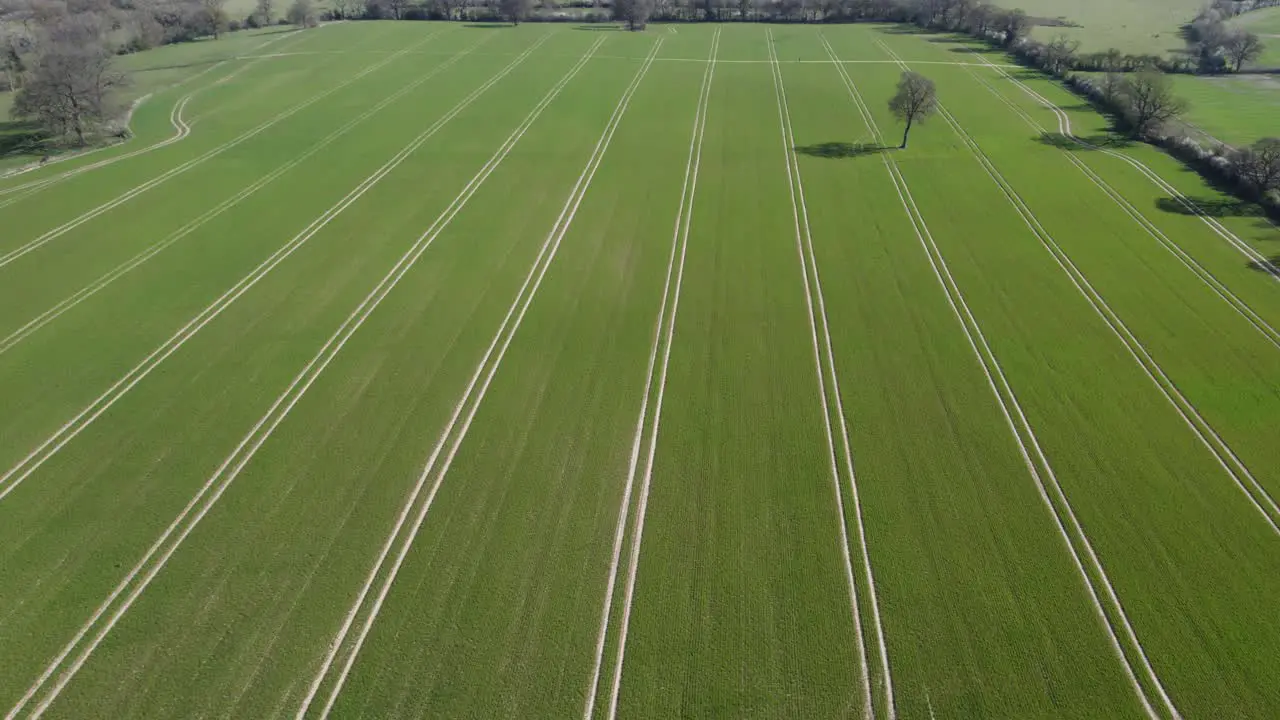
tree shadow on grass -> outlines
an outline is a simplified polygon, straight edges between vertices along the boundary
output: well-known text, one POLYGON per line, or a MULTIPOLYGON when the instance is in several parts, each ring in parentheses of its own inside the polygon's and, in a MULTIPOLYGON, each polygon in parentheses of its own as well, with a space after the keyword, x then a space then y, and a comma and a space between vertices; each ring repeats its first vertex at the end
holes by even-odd
POLYGON ((1245 265, 1250 269, 1270 275, 1280 277, 1280 254, 1267 259, 1265 263, 1257 260, 1250 261, 1245 265))
POLYGON ((512 28, 517 26, 510 23, 488 22, 475 22, 464 24, 463 27, 481 29, 491 29, 512 28))
POLYGON ((183 63, 144 67, 130 71, 134 74, 164 71, 170 70, 185 69, 198 67, 211 66, 220 62, 225 62, 225 59, 210 59, 183 63))
POLYGON ((1255 203, 1229 198, 1188 198, 1191 208, 1178 199, 1171 197, 1157 198, 1156 207, 1162 211, 1175 214, 1194 216, 1202 214, 1217 218, 1228 217, 1264 217, 1264 210, 1255 203))
POLYGON ((1040 71, 1023 68, 1021 69, 1006 69, 1006 72, 1015 80, 1042 80, 1049 77, 1040 71))
POLYGON ((976 53, 991 50, 991 47, 970 37, 956 33, 942 32, 927 38, 926 42, 937 44, 951 44, 959 47, 949 48, 948 52, 959 53, 976 53))
POLYGON ((1071 151, 1089 151, 1099 149, 1121 149, 1133 146, 1136 141, 1116 134, 1108 133, 1079 137, 1088 145, 1082 145, 1074 139, 1061 133, 1043 133, 1034 139, 1041 144, 1071 151))
POLYGON ((925 30, 913 25, 902 24, 889 27, 884 27, 878 28, 879 32, 892 35, 930 35, 935 34, 931 31, 925 30))
POLYGON ((256 33, 252 37, 261 37, 293 32, 299 29, 294 26, 282 26, 277 29, 256 33))
POLYGON ((32 123, 16 121, 0 122, 0 158, 6 158, 24 155, 30 155, 43 154, 46 150, 46 139, 36 124, 32 123))
POLYGON ((623 28, 619 25, 611 24, 584 24, 573 27, 575 30, 590 31, 594 31, 598 32, 602 31, 609 32, 622 32, 623 28))
POLYGON ((890 149, 878 144, 867 143, 826 142, 807 146, 797 146, 793 149, 798 153, 811 156, 832 159, 843 159, 859 157, 878 153, 883 150, 890 149))

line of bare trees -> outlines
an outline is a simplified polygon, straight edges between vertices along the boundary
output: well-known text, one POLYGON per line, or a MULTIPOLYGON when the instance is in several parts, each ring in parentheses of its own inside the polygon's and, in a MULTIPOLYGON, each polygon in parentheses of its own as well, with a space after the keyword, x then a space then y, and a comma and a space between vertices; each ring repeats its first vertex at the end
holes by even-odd
MULTIPOLYGON (((1270 212, 1280 214, 1280 139, 1264 138, 1247 147, 1234 148, 1220 144, 1208 149, 1180 132, 1180 119, 1189 107, 1176 93, 1166 70, 1193 71, 1186 63, 1199 58, 1201 50, 1180 60, 1124 53, 1116 49, 1088 55, 1078 54, 1078 43, 1061 35, 1044 44, 1027 36, 1030 25, 1021 10, 997 11, 972 0, 915 0, 912 22, 923 27, 958 32, 1006 49, 1018 60, 1058 78, 1116 119, 1136 137, 1163 147, 1219 185, 1233 190, 1241 198, 1262 203, 1270 212), (1101 71, 1100 80, 1089 79, 1075 71, 1101 71)), ((1220 41, 1211 52, 1236 69, 1256 57, 1250 34, 1224 29, 1205 32, 1220 32, 1220 41)), ((1223 29, 1228 7, 1235 13, 1261 6, 1257 1, 1248 3, 1219 0, 1201 14, 1223 29)), ((1262 0, 1272 4, 1280 4, 1277 0, 1262 0)))
POLYGON ((1217 0, 1200 12, 1194 20, 1183 28, 1183 35, 1187 45, 1186 58, 1195 62, 1195 71, 1203 73, 1219 73, 1229 68, 1239 73, 1245 64, 1257 60, 1264 51, 1263 41, 1258 35, 1241 28, 1229 26, 1226 21, 1241 13, 1240 3, 1229 0, 1217 0))

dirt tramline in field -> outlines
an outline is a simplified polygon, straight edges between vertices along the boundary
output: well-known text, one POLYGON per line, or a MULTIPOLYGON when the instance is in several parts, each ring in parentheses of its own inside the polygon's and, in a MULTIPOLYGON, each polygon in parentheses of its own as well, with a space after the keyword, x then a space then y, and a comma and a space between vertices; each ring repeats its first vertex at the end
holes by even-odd
POLYGON ((346 23, 300 33, 149 98, 132 144, 0 180, 0 585, 0 703, 9 718, 111 715, 655 717, 721 715, 805 717, 1262 717, 1280 708, 1276 677, 1280 466, 1268 419, 1280 417, 1280 286, 1249 263, 1280 239, 1248 218, 1196 215, 1219 197, 1148 147, 1107 144, 1104 123, 1051 83, 942 43, 865 26, 693 25, 617 34, 561 25, 486 28, 420 23, 346 23), (904 68, 931 78, 942 106, 901 151, 888 100, 904 68))

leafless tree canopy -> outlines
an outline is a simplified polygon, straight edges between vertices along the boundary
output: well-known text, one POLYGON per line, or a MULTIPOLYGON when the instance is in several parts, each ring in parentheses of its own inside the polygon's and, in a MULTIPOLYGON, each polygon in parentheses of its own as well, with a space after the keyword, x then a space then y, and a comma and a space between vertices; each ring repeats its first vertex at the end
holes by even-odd
POLYGON ((334 15, 339 19, 359 17, 365 6, 363 0, 332 0, 331 5, 334 15))
POLYGON ((273 21, 274 17, 274 5, 273 0, 257 0, 253 17, 257 25, 262 26, 270 25, 273 21))
POLYGON ((614 18, 624 23, 628 29, 634 31, 643 30, 646 26, 652 10, 652 0, 614 0, 614 18))
POLYGON ((1256 60, 1261 56, 1264 46, 1259 36, 1253 33, 1241 30, 1237 30, 1228 34, 1223 45, 1223 49, 1227 57, 1232 63, 1236 72, 1240 71, 1244 63, 1256 60))
POLYGON ((518 24, 527 18, 532 9, 532 0, 500 0, 500 10, 502 17, 514 24, 518 24))
POLYGON ((199 0, 199 6, 207 32, 217 40, 228 28, 229 19, 225 10, 226 0, 199 0))
POLYGON ((15 97, 12 112, 15 117, 37 121, 49 136, 56 138, 71 137, 80 145, 122 111, 116 92, 124 83, 125 77, 112 69, 113 52, 105 40, 109 27, 103 19, 91 12, 59 18, 40 28, 30 66, 15 97))
POLYGON ((1080 45, 1079 41, 1072 40, 1065 35, 1058 35, 1049 43, 1045 47, 1043 59, 1046 69, 1055 74, 1064 72, 1072 66, 1080 45))
POLYGON ((1237 169, 1241 177, 1260 193, 1264 194, 1273 190, 1280 190, 1280 138, 1273 137, 1260 139, 1253 146, 1238 150, 1234 158, 1237 169))
POLYGON ((894 116, 905 123, 905 128, 901 148, 906 149, 910 130, 915 123, 921 123, 937 109, 936 87, 931 80, 916 72, 904 71, 901 76, 897 87, 897 91, 889 103, 889 108, 894 116))
POLYGON ((1030 19, 1024 11, 1020 9, 1016 9, 1009 12, 1003 16, 1003 30, 1005 34, 1005 44, 1011 46, 1020 39, 1024 37, 1030 32, 1032 25, 1030 19))
POLYGON ((294 0, 287 12, 287 19, 289 23, 301 27, 315 27, 318 23, 318 14, 311 0, 294 0))
POLYGON ((1185 102, 1174 95, 1171 83, 1167 76, 1157 70, 1147 69, 1133 74, 1124 80, 1121 87, 1121 95, 1127 102, 1127 119, 1135 133, 1141 136, 1157 132, 1168 122, 1182 115, 1187 109, 1185 102))

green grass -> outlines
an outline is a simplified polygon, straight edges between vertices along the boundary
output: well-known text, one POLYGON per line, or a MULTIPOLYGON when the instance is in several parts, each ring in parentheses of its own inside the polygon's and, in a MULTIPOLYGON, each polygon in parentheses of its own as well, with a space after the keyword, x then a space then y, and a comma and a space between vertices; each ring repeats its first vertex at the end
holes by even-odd
POLYGON ((1261 36, 1266 47, 1261 58, 1253 64, 1258 67, 1275 68, 1280 68, 1280 7, 1271 7, 1241 14, 1229 22, 1234 26, 1246 29, 1261 36))
POLYGON ((1242 14, 1233 19, 1233 23, 1250 29, 1255 32, 1262 34, 1280 34, 1280 7, 1270 7, 1242 14))
POLYGON ((1249 75, 1243 76, 1203 77, 1179 76, 1174 79, 1176 92, 1190 104, 1185 119, 1195 128, 1217 141, 1235 145, 1248 144, 1260 138, 1280 134, 1280 125, 1275 121, 1280 107, 1280 80, 1267 75, 1249 75))
POLYGON ((1080 42, 1082 52, 1102 51, 1114 47, 1129 53, 1164 54, 1184 47, 1178 32, 1181 25, 1192 20, 1204 4, 1196 0, 1071 0, 1067 3, 1056 0, 1002 0, 994 4, 1010 8, 1021 8, 1033 17, 1057 22, 1035 26, 1032 36, 1044 42, 1062 33, 1080 42))
MULTIPOLYGON (((875 716, 884 718, 889 679, 898 717, 1077 718, 1145 716, 1089 593, 1104 583, 1083 549, 1088 541, 1120 599, 1100 601, 1113 626, 1122 608, 1159 679, 1185 717, 1266 718, 1280 705, 1273 657, 1280 646, 1280 539, 1182 419, 977 159, 985 159, 1158 367, 1274 498, 1279 496, 1280 350, 1070 162, 1074 156, 1267 324, 1280 328, 1280 286, 1121 159, 1043 141, 1056 117, 955 42, 868 26, 677 25, 635 34, 554 24, 493 28, 427 23, 344 23, 281 39, 276 57, 230 59, 213 43, 137 55, 155 83, 131 144, 0 181, 0 527, 0 705, 7 712, 138 562, 157 572, 49 705, 47 717, 293 716, 318 677, 317 717, 351 657, 333 717, 573 717, 582 713, 601 648, 595 717, 608 715, 619 649, 625 649, 617 700, 621 717, 862 717, 861 637, 875 716), (295 237, 302 243, 29 474, 24 458, 246 277, 295 237), (933 79, 959 130, 937 116, 912 131, 910 150, 874 150, 901 131, 886 107, 899 73, 891 51, 933 79), (187 93, 188 138, 126 157, 174 134, 170 114, 187 93), (208 511, 181 542, 164 532, 191 503, 208 511), (829 41, 872 115, 867 125, 818 35, 829 41), (769 55, 773 38, 793 136, 783 134, 769 55), (87 288, 94 291, 12 342, 29 322, 87 288), (807 226, 817 271, 807 284, 797 232, 807 226), (349 612, 355 620, 327 674, 320 669, 349 612), (123 194, 185 166, 147 191, 88 218, 123 194), (705 107, 699 94, 713 45, 718 57, 705 107), (657 42, 658 57, 623 101, 657 42), (687 220, 687 252, 672 251, 687 220)), ((1280 234, 1147 145, 1119 148, 1207 207, 1257 252, 1280 256, 1280 234)), ((1064 108, 1080 136, 1107 137, 1106 122, 1048 79, 1020 70, 1014 76, 1064 108)), ((84 650, 143 579, 137 577, 75 646, 84 650)), ((1157 698, 1129 636, 1116 633, 1144 693, 1157 698)))
MULTIPOLYGON (((115 61, 115 68, 127 75, 128 84, 121 94, 121 100, 126 103, 140 102, 133 115, 130 127, 136 133, 147 133, 152 116, 167 116, 171 105, 154 101, 151 96, 177 86, 205 71, 214 72, 216 62, 235 63, 239 57, 253 54, 268 42, 276 50, 286 51, 296 37, 285 35, 294 29, 274 27, 228 34, 216 41, 209 39, 167 46, 146 52, 122 56, 115 61)), ((49 153, 55 155, 68 151, 35 146, 11 147, 5 140, 28 131, 22 124, 11 120, 9 111, 13 101, 13 93, 0 93, 0 174, 38 162, 49 153)), ((103 155, 100 151, 94 154, 97 160, 103 155)))

